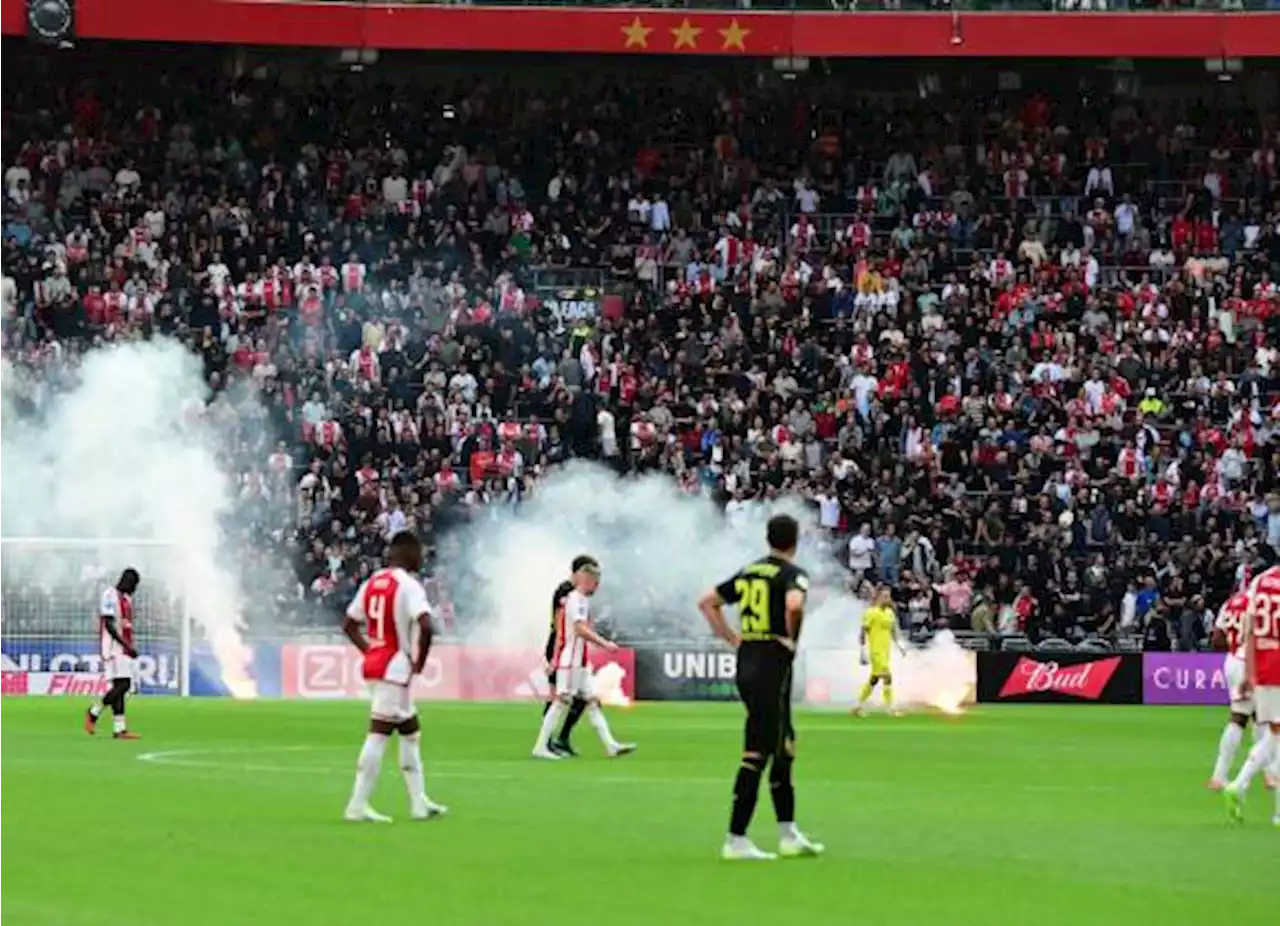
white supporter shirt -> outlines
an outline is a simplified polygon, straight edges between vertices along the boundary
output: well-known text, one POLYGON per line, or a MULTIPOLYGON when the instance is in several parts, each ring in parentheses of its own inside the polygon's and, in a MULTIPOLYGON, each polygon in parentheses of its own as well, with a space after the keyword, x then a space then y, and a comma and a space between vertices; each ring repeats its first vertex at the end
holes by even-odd
POLYGON ((858 534, 849 540, 849 569, 854 570, 869 570, 872 566, 872 554, 875 548, 875 539, 858 534))
POLYGON ((363 624, 370 648, 364 659, 364 676, 367 681, 383 681, 406 686, 410 679, 418 634, 418 618, 432 613, 424 588, 417 578, 401 568, 391 567, 377 570, 360 587, 347 609, 346 617, 363 624))
POLYGON ((586 665, 586 640, 575 632, 578 625, 588 623, 590 618, 589 598, 575 588, 566 596, 560 616, 555 663, 556 669, 568 669, 579 668, 586 665))
POLYGON ((820 527, 832 529, 838 528, 840 515, 840 502, 838 496, 821 494, 816 497, 820 512, 820 527))

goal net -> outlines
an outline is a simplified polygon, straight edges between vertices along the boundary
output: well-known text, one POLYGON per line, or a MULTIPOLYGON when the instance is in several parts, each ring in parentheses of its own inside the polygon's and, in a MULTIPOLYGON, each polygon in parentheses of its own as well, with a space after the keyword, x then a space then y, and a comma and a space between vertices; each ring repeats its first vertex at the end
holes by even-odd
POLYGON ((136 689, 145 694, 185 694, 189 692, 190 622, 181 602, 153 577, 165 575, 173 548, 166 543, 132 540, 78 540, 43 538, 0 538, 0 648, 3 652, 3 685, 5 694, 90 694, 106 687, 100 654, 99 604, 103 590, 116 582, 125 567, 137 568, 143 580, 134 597, 134 641, 138 652, 136 689))

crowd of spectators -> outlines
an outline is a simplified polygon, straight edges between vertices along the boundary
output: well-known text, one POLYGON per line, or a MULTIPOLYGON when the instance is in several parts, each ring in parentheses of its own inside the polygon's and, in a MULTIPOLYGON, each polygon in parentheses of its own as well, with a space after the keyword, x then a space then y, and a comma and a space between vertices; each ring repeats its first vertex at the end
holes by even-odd
POLYGON ((447 545, 451 526, 492 505, 517 505, 550 467, 573 456, 602 459, 621 474, 660 471, 728 509, 790 493, 806 498, 848 559, 851 581, 889 582, 907 623, 1072 644, 1194 648, 1260 543, 1280 547, 1280 414, 1276 378, 1280 242, 1275 115, 1226 90, 1210 105, 1169 94, 1161 104, 1091 91, 850 94, 840 80, 767 84, 736 80, 735 71, 590 68, 554 78, 498 66, 443 83, 336 77, 301 88, 157 55, 148 63, 101 51, 77 62, 27 61, 47 78, 4 87, 4 356, 29 372, 67 377, 89 347, 164 334, 201 355, 213 391, 252 382, 260 410, 236 422, 237 544, 289 562, 272 607, 302 616, 349 595, 393 531, 405 526, 447 545))

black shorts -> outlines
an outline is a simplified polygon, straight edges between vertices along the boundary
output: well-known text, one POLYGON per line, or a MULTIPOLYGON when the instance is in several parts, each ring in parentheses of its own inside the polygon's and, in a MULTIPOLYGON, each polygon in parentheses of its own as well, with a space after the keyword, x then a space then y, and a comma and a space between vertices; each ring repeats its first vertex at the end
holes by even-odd
POLYGON ((757 649, 753 647, 740 649, 737 667, 737 689, 747 712, 744 735, 744 751, 767 756, 790 750, 795 737, 791 712, 792 654, 781 646, 768 645, 757 649))

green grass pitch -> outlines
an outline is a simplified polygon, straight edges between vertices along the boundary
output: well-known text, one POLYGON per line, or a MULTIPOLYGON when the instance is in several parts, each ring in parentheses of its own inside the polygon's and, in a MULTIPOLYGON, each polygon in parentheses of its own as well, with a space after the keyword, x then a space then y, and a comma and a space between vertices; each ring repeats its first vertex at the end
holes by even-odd
MULTIPOLYGON (((618 737, 639 742, 637 755, 608 761, 586 722, 574 736, 585 758, 552 764, 526 758, 539 718, 534 705, 431 704, 422 706, 428 791, 452 810, 445 821, 374 826, 340 822, 367 713, 360 703, 137 700, 130 717, 145 739, 134 744, 82 733, 79 702, 57 699, 4 700, 2 722, 3 913, 21 926, 315 926, 421 922, 441 926, 608 926, 612 924, 949 926, 1280 923, 1276 890, 1280 835, 1269 824, 1273 799, 1256 787, 1243 828, 1228 825, 1219 798, 1202 790, 1224 716, 1223 710, 1031 706, 979 707, 962 717, 851 718, 829 713, 799 712, 798 798, 800 823, 828 846, 825 858, 737 866, 717 860, 741 741, 738 705, 647 704, 608 712, 618 737)), ((405 797, 390 750, 374 806, 403 818, 405 797)), ((763 846, 777 845, 766 784, 752 833, 763 846)))

